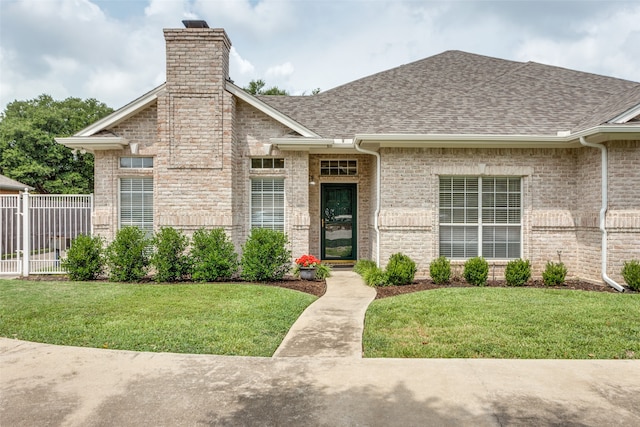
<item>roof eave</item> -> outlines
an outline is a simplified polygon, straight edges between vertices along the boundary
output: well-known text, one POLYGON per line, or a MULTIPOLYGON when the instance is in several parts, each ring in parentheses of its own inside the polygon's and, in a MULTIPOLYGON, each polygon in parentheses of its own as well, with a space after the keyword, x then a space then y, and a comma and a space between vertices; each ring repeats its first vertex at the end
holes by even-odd
POLYGON ((591 142, 598 143, 613 140, 640 140, 640 126, 628 125, 601 125, 574 133, 566 132, 560 132, 556 135, 511 135, 489 134, 356 134, 354 139, 298 138, 271 138, 271 143, 281 151, 306 151, 312 153, 329 153, 355 151, 355 143, 360 146, 365 145, 371 149, 377 150, 382 147, 411 148, 427 147, 438 148, 569 148, 580 147, 580 137, 584 137, 591 142))
POLYGON ((640 115, 640 104, 638 104, 633 107, 629 109, 617 116, 610 120, 608 123, 623 124, 628 122, 634 118, 640 115))
POLYGON ((165 89, 166 84, 162 84, 138 98, 130 103, 115 111, 109 115, 74 134, 74 137, 89 137, 103 130, 107 129, 116 125, 131 117, 157 100, 158 94, 165 89))
POLYGON ((93 153, 97 151, 116 150, 120 150, 129 145, 129 141, 127 139, 120 137, 75 137, 55 138, 56 142, 74 150, 82 150, 93 153))

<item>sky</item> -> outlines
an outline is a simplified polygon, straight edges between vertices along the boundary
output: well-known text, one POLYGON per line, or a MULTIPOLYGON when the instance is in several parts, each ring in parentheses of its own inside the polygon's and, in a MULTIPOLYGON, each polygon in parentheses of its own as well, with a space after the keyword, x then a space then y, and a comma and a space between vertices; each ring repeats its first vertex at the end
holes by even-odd
POLYGON ((535 1, 449 0, 443 1, 393 0, 0 0, 0 112, 10 101, 31 99, 46 93, 59 100, 69 97, 94 98, 117 109, 165 82, 165 49, 162 28, 182 28, 182 19, 204 19, 213 28, 224 28, 232 42, 230 77, 238 86, 246 86, 252 79, 261 79, 294 95, 309 94, 316 88, 326 90, 372 74, 450 50, 458 50, 516 61, 532 61, 640 82, 640 0, 630 1, 603 0, 535 1))

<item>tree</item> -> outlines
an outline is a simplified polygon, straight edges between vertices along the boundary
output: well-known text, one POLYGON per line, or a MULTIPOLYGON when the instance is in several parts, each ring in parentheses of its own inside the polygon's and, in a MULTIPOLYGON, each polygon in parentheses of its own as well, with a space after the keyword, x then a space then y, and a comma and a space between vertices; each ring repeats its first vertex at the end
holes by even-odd
POLYGON ((68 137, 114 111, 104 104, 94 99, 83 100, 70 97, 62 101, 56 101, 50 95, 43 94, 35 99, 10 103, 0 115, 0 173, 35 188, 38 193, 91 193, 93 189, 93 155, 79 153, 55 142, 54 137, 68 137))
POLYGON ((250 80, 249 85, 243 88, 245 91, 253 95, 284 95, 288 96, 290 94, 285 90, 279 89, 276 85, 264 90, 266 83, 261 79, 256 80, 250 80))

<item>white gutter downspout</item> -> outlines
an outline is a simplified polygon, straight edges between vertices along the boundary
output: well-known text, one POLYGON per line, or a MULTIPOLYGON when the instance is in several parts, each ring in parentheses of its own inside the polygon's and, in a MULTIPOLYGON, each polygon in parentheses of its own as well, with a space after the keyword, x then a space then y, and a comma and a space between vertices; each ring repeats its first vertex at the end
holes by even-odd
POLYGON ((355 139, 354 146, 357 151, 367 154, 374 155, 376 158, 377 175, 376 190, 376 207, 374 215, 374 228, 376 235, 376 265, 380 267, 380 233, 379 229, 378 218, 381 208, 381 158, 379 153, 375 151, 368 150, 360 147, 362 140, 355 139))
POLYGON ((624 292, 624 288, 613 280, 607 275, 607 242, 606 219, 606 214, 608 207, 608 168, 607 149, 603 144, 590 143, 581 135, 580 140, 581 145, 600 149, 602 155, 601 164, 602 176, 601 180, 602 186, 601 192, 602 198, 602 204, 599 218, 600 228, 602 235, 602 244, 601 255, 602 261, 601 269, 602 279, 610 286, 620 292, 624 292))

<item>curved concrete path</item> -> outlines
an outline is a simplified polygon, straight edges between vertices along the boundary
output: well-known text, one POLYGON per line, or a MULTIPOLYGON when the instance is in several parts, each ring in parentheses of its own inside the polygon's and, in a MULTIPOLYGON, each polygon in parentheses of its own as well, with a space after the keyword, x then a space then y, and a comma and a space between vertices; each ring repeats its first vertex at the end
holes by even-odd
POLYGON ((327 287, 325 294, 308 307, 293 325, 272 357, 357 358, 362 358, 362 338, 365 314, 368 306, 375 298, 377 292, 373 288, 366 286, 359 275, 350 271, 334 271, 326 281, 327 287))

